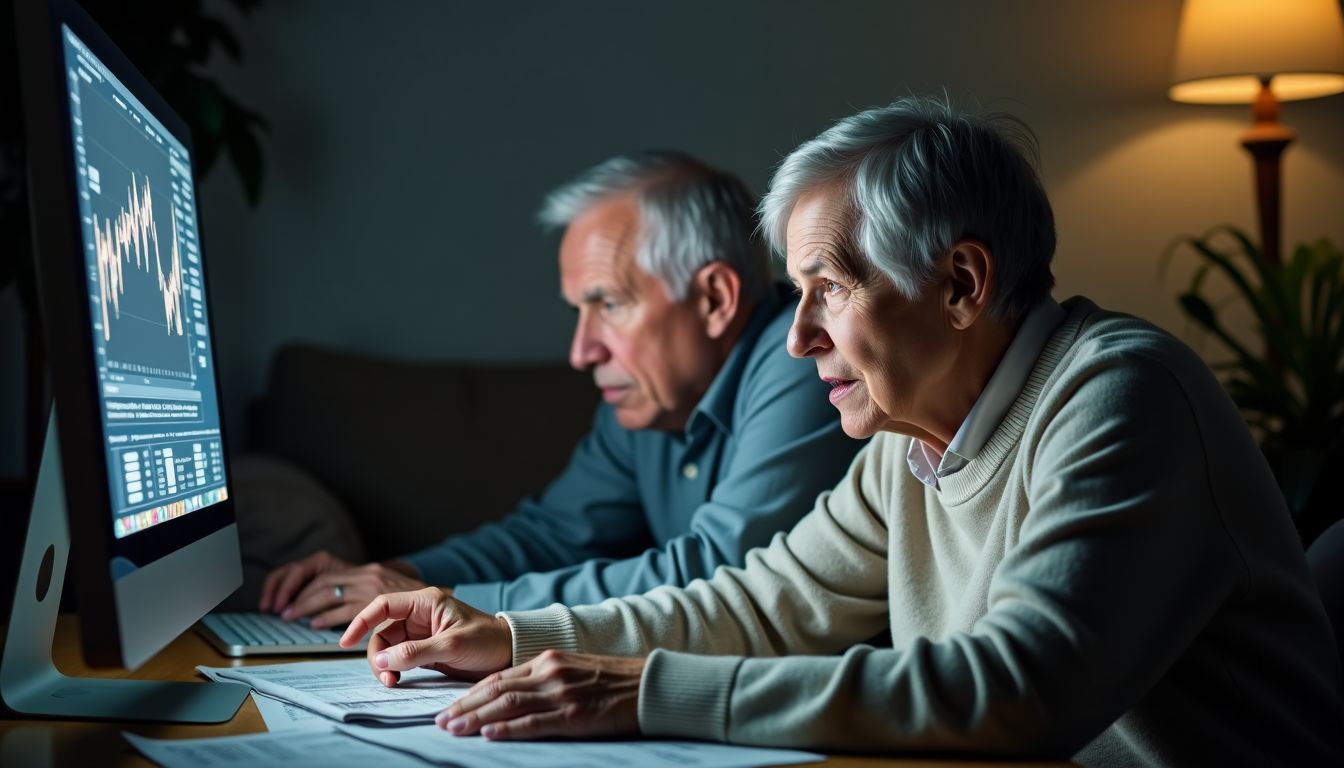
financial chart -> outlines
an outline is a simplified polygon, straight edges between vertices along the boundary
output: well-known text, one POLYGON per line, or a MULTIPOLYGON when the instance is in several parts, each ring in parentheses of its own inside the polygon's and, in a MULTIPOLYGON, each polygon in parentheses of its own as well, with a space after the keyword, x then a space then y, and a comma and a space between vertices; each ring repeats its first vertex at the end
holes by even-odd
POLYGON ((219 414, 198 240, 191 160, 186 148, 100 61, 67 27, 63 35, 81 229, 109 472, 114 535, 121 538, 227 498, 219 414))

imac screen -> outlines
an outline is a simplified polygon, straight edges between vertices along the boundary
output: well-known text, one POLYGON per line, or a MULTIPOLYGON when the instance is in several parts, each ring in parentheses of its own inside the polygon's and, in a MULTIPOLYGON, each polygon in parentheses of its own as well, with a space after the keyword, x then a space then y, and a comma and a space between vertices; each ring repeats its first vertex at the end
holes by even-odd
POLYGON ((199 252, 191 159, 185 146, 150 113, 67 26, 62 31, 84 261, 110 491, 113 534, 118 540, 228 498, 210 332, 199 252))

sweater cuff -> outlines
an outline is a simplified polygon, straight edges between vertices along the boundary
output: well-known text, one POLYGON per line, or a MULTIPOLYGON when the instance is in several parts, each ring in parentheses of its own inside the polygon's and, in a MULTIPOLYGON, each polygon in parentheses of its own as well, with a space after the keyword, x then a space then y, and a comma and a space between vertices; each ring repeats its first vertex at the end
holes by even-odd
POLYGON ((641 680, 638 702, 638 722, 643 735, 653 737, 675 737, 724 742, 728 740, 729 703, 734 680, 742 657, 694 655, 655 649, 648 658, 641 680))
POLYGON ((506 619, 512 632, 513 666, 527 662, 547 649, 570 651, 579 651, 578 636, 574 618, 569 609, 558 603, 543 609, 517 612, 502 612, 495 615, 506 619))
POLYGON ((494 614, 502 609, 503 582, 491 582, 490 583, 464 584, 453 587, 453 596, 457 599, 468 604, 484 613, 494 614))

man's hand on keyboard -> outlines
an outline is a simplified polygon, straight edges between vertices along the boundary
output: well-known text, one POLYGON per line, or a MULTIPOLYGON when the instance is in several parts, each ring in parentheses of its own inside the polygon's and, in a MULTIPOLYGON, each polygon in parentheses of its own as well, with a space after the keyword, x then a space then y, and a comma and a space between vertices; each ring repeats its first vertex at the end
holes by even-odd
POLYGON ((506 620, 482 612, 452 597, 449 590, 430 587, 416 591, 380 595, 353 618, 340 641, 343 647, 352 647, 368 632, 390 620, 389 624, 369 639, 367 657, 371 668, 379 680, 388 687, 396 685, 402 671, 424 666, 457 678, 475 680, 508 667, 512 660, 512 632, 506 620))
POLYGON ((379 594, 420 589, 426 584, 407 573, 409 566, 397 567, 401 563, 373 563, 357 566, 332 555, 324 550, 274 570, 267 577, 262 590, 259 610, 281 614, 282 618, 291 621, 310 616, 310 628, 319 629, 345 624, 379 594))

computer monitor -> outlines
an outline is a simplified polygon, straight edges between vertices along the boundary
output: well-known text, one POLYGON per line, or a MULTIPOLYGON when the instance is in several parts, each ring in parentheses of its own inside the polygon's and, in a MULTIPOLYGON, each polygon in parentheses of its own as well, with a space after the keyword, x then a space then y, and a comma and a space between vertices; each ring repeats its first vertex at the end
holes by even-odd
POLYGON ((54 402, 0 669, 0 693, 9 710, 41 716, 215 722, 231 718, 247 693, 247 687, 208 683, 67 678, 52 665, 51 645, 67 561, 76 583, 83 653, 89 665, 136 668, 240 586, 242 573, 226 455, 189 130, 87 15, 70 0, 19 0, 15 2, 35 253, 54 402))

